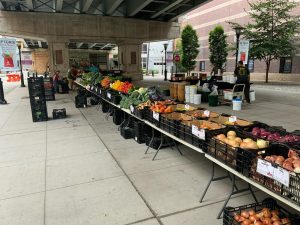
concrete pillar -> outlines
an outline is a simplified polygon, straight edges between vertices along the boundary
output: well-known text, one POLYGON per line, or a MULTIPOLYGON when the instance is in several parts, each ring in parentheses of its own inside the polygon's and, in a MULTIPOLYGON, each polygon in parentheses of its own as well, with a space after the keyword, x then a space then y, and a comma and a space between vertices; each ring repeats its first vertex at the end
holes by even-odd
POLYGON ((118 45, 118 49, 119 59, 120 69, 124 71, 124 76, 132 78, 132 80, 142 80, 143 78, 142 74, 141 61, 141 44, 120 44, 122 45, 118 45))
POLYGON ((59 70, 62 77, 63 76, 67 76, 67 72, 69 68, 69 50, 66 43, 58 42, 48 42, 49 53, 50 57, 50 71, 52 74, 55 70, 59 70))

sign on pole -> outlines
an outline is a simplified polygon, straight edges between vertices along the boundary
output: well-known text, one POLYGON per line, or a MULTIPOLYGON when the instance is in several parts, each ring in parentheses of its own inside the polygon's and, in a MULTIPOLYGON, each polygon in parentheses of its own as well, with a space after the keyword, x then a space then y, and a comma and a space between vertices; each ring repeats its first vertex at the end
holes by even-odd
POLYGON ((180 55, 179 54, 175 54, 174 57, 174 61, 176 62, 180 62, 180 55))
POLYGON ((238 62, 239 61, 243 61, 244 64, 247 64, 248 63, 249 51, 250 45, 250 41, 248 40, 241 40, 239 43, 238 62))
POLYGON ((4 38, 0 38, 0 70, 5 71, 12 71, 19 70, 18 64, 17 61, 16 41, 15 39, 4 38))

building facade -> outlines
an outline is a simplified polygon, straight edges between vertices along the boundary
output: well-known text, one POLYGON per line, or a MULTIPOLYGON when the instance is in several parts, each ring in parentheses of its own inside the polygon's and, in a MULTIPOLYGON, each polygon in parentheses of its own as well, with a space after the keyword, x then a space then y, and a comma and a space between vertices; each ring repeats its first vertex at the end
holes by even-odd
MULTIPOLYGON (((200 52, 197 58, 197 67, 194 69, 207 72, 211 72, 212 67, 211 67, 209 59, 209 32, 217 25, 222 25, 228 37, 227 40, 229 45, 235 45, 236 40, 236 36, 235 32, 227 22, 235 22, 243 25, 249 22, 249 17, 248 12, 250 8, 247 0, 213 0, 200 6, 196 9, 187 14, 180 19, 183 28, 187 24, 191 24, 197 32, 199 38, 200 48, 200 52)), ((294 58, 281 58, 280 60, 272 61, 270 71, 270 80, 300 81, 300 51, 299 49, 294 58)), ((249 68, 252 74, 251 78, 257 80, 264 80, 266 67, 264 62, 261 62, 257 60, 250 60, 249 64, 249 68)), ((229 52, 225 69, 226 73, 233 73, 235 66, 235 56, 234 52, 229 52)), ((297 7, 294 13, 298 15, 300 14, 300 7, 297 7)))

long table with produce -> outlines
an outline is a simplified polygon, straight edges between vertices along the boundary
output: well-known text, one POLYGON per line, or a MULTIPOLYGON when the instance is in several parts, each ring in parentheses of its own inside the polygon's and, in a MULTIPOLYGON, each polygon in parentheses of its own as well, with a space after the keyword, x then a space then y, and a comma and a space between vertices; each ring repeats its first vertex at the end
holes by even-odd
MULTIPOLYGON (((105 77, 95 83, 77 79, 76 84, 101 100, 102 107, 107 104, 140 121, 164 135, 204 155, 215 165, 222 167, 231 174, 264 192, 283 203, 300 212, 300 135, 296 132, 287 132, 284 128, 271 126, 261 122, 247 120, 207 110, 204 107, 179 103, 171 99, 166 99, 157 87, 143 88, 137 88, 128 82, 105 77)), ((280 208, 275 202, 267 203, 268 202, 256 203, 251 207, 239 207, 235 212, 224 209, 224 224, 237 224, 248 225, 273 224, 300 225, 299 217, 293 215, 286 215, 281 209, 279 214, 272 217, 272 221, 268 222, 269 215, 259 217, 258 213, 267 208, 271 209, 280 208), (247 215, 254 207, 257 214, 247 215), (251 216, 256 216, 256 221, 251 220, 251 216)), ((151 144, 145 142, 149 147, 151 144)), ((124 124, 125 120, 119 123, 124 124)))

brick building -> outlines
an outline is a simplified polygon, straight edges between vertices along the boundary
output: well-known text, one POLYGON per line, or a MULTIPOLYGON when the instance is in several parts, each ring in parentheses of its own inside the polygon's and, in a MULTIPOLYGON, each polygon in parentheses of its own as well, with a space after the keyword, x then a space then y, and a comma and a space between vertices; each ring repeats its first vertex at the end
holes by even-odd
MULTIPOLYGON (((209 52, 208 33, 217 25, 223 26, 225 31, 228 36, 228 43, 231 45, 236 42, 235 33, 227 22, 236 22, 240 24, 246 24, 249 20, 249 16, 247 12, 250 8, 247 0, 213 0, 200 6, 196 9, 187 14, 181 18, 182 27, 189 23, 198 32, 200 47, 200 52, 197 59, 198 63, 196 69, 202 71, 209 72, 211 71, 211 67, 209 59, 209 52)), ((294 58, 282 58, 277 61, 272 61, 270 71, 270 80, 279 80, 300 81, 300 49, 294 58)), ((255 60, 256 61, 251 60, 249 64, 252 74, 251 78, 257 80, 264 80, 265 76, 265 63, 255 60)), ((229 52, 226 65, 226 72, 231 74, 234 70, 235 64, 235 57, 234 52, 229 52)), ((299 15, 300 11, 300 6, 294 12, 299 15)))

